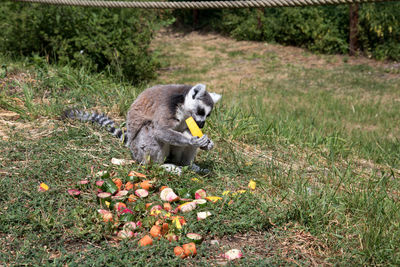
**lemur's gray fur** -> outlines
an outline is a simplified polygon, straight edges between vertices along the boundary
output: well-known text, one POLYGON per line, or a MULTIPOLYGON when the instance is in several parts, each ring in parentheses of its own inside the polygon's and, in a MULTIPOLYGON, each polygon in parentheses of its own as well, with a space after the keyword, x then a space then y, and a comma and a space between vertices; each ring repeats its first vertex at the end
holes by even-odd
POLYGON ((158 85, 147 89, 141 93, 131 106, 127 114, 126 122, 127 132, 125 133, 120 129, 115 127, 114 122, 104 114, 92 113, 76 110, 70 110, 65 112, 65 117, 95 122, 107 128, 111 134, 121 139, 130 149, 133 159, 139 163, 144 164, 151 162, 160 163, 170 163, 162 165, 168 170, 179 173, 181 172, 180 166, 191 166, 196 171, 202 171, 193 162, 198 148, 205 150, 209 150, 213 148, 214 144, 205 134, 200 138, 192 136, 189 131, 185 122, 188 117, 192 116, 200 128, 204 126, 206 119, 210 114, 216 102, 220 101, 221 95, 207 92, 204 84, 198 84, 194 86, 184 85, 158 85))

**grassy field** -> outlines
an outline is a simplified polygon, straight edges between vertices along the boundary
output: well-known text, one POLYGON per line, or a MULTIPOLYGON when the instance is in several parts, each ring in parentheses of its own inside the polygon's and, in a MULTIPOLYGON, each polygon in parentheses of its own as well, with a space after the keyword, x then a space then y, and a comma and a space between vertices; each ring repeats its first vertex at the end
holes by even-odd
POLYGON ((231 264, 249 266, 282 265, 400 265, 400 259, 400 169, 400 66, 395 63, 378 62, 363 58, 313 54, 301 49, 253 42, 239 42, 216 35, 165 31, 159 34, 152 47, 163 62, 158 79, 149 84, 135 87, 102 74, 93 74, 63 66, 49 66, 43 61, 18 61, 2 56, 3 67, 0 76, 0 264, 53 265, 214 265, 227 263, 217 256, 231 248, 240 248, 244 253, 244 258, 231 264), (201 83, 207 84, 208 90, 224 94, 204 130, 215 141, 215 150, 198 154, 197 163, 212 170, 211 174, 202 176, 186 171, 181 178, 167 174, 155 166, 145 168, 135 165, 118 166, 111 164, 111 157, 130 159, 129 151, 103 130, 90 124, 62 121, 59 116, 66 107, 75 107, 104 111, 119 122, 123 122, 126 111, 139 92, 148 86, 161 83, 201 83), (221 196, 224 191, 248 190, 242 194, 224 196, 224 200, 206 207, 214 215, 203 221, 196 221, 196 211, 185 215, 188 223, 182 233, 195 232, 205 237, 196 257, 182 260, 174 256, 173 247, 177 245, 162 239, 150 247, 138 247, 137 242, 143 233, 128 241, 118 241, 111 226, 103 223, 97 212, 98 204, 93 183, 97 180, 94 173, 107 169, 123 179, 130 170, 139 170, 155 180, 157 185, 168 185, 175 189, 203 188, 211 195, 221 196), (89 179, 91 184, 78 199, 65 193, 83 179, 89 179), (40 193, 36 190, 41 181, 51 186, 49 191, 40 193), (250 193, 247 187, 250 180, 258 182, 255 191, 250 193), (218 244, 211 245, 211 240, 218 240, 218 244))

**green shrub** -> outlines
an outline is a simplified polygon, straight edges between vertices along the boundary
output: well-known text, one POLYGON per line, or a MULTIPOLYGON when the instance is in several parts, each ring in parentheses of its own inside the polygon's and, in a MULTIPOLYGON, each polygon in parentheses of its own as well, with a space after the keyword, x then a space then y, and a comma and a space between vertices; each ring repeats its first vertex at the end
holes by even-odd
MULTIPOLYGON (((244 40, 252 40, 274 42, 286 45, 300 46, 315 51, 326 53, 347 53, 348 49, 349 29, 349 5, 339 5, 337 6, 303 7, 299 7, 252 9, 228 9, 199 12, 198 27, 204 26, 216 31, 228 34, 237 39, 244 40)), ((400 2, 387 3, 360 4, 359 19, 359 44, 362 51, 379 59, 387 58, 396 60, 400 60, 400 2)), ((192 13, 188 11, 181 11, 173 13, 181 23, 191 26, 193 25, 192 13)))
MULTIPOLYGON (((347 6, 339 6, 337 7, 309 7, 287 8, 240 9, 232 10, 227 9, 215 11, 200 11, 199 23, 199 27, 205 25, 213 30, 228 34, 237 39, 242 40, 251 40, 275 42, 287 45, 293 45, 327 53, 345 53, 347 50, 348 20, 348 16, 344 14, 349 11, 347 6)), ((191 12, 174 12, 181 23, 191 25, 193 24, 191 12)))
POLYGON ((292 45, 304 47, 313 50, 329 53, 344 53, 347 48, 345 40, 346 38, 346 32, 338 29, 337 24, 339 24, 338 18, 334 17, 329 14, 329 8, 304 7, 302 8, 270 8, 261 10, 254 9, 235 11, 225 11, 223 26, 232 36, 238 39, 245 39, 275 42, 287 45, 292 45))
POLYGON ((360 17, 359 21, 360 25, 360 45, 362 50, 376 58, 381 59, 389 58, 396 60, 400 60, 400 2, 395 2, 391 3, 374 3, 362 5, 360 12, 360 17))
POLYGON ((84 66, 95 71, 106 71, 118 77, 123 77, 136 83, 153 77, 158 63, 154 56, 149 51, 149 45, 155 31, 163 23, 156 12, 136 9, 122 9, 88 8, 61 6, 55 6, 15 3, 7 3, 0 6, 0 52, 16 55, 29 56, 35 54, 45 57, 51 62, 57 61, 62 64, 69 64, 79 67, 84 66))

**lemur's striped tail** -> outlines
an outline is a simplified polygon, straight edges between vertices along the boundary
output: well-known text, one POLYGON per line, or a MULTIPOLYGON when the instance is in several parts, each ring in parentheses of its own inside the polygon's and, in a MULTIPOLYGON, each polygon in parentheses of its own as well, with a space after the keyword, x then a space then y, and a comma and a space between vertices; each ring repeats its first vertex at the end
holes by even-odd
POLYGON ((104 114, 100 114, 95 112, 88 112, 80 110, 75 109, 72 109, 64 111, 64 117, 72 119, 78 119, 82 121, 90 121, 90 122, 99 124, 101 127, 105 127, 107 130, 109 132, 114 136, 120 139, 125 145, 129 145, 129 138, 128 134, 121 129, 120 128, 116 128, 115 125, 114 121, 104 114))

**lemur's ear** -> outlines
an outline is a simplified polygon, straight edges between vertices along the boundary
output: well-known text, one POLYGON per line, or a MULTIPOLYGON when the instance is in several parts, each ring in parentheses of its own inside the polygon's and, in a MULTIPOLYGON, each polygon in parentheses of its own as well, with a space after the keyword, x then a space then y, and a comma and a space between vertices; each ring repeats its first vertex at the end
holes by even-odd
POLYGON ((192 99, 198 98, 198 97, 203 95, 206 90, 206 86, 203 84, 198 84, 194 86, 190 89, 190 90, 188 94, 192 99))
POLYGON ((209 93, 215 105, 215 103, 216 103, 221 99, 222 95, 215 93, 209 93))

